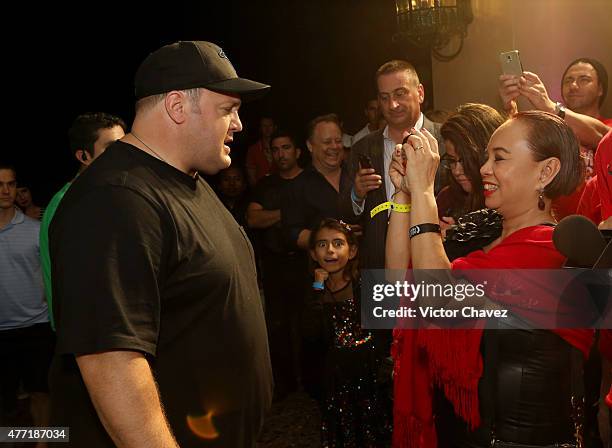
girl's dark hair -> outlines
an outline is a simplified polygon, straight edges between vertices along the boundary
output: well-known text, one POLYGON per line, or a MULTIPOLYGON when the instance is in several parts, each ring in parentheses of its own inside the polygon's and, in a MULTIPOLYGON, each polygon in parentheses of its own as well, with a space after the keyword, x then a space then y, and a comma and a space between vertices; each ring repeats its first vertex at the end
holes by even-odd
POLYGON ((462 215, 466 213, 484 208, 484 197, 482 179, 480 173, 480 169, 486 159, 486 148, 492 134, 506 120, 493 108, 483 104, 467 103, 458 107, 456 111, 444 122, 440 130, 443 139, 452 142, 456 150, 458 156, 462 161, 463 171, 470 181, 472 186, 472 193, 466 194, 450 172, 450 193, 452 204, 456 206, 457 215, 462 215))
MULTIPOLYGON (((312 230, 309 240, 309 248, 314 251, 319 231, 325 228, 341 232, 345 237, 349 246, 353 246, 358 247, 358 240, 350 225, 335 219, 327 218, 322 220, 316 228, 312 230)), ((343 274, 345 279, 356 282, 359 278, 358 254, 354 258, 349 260, 346 266, 345 266, 343 274)), ((311 267, 313 271, 319 265, 311 258, 311 267)))
POLYGON ((532 152, 534 160, 539 162, 548 158, 554 157, 560 160, 560 170, 552 181, 545 187, 543 194, 550 199, 554 199, 560 196, 572 194, 583 181, 585 174, 585 164, 580 154, 580 149, 578 141, 572 129, 558 116, 547 112, 537 111, 526 111, 515 114, 511 119, 523 123, 527 128, 527 134, 525 139, 532 152))

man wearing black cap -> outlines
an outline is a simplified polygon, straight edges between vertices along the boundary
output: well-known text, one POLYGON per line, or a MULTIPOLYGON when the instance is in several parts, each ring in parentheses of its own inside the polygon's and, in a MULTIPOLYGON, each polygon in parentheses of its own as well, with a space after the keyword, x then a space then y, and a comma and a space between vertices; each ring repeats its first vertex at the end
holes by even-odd
POLYGON ((238 113, 241 101, 263 94, 270 86, 240 78, 219 46, 206 42, 180 42, 163 47, 147 57, 136 73, 136 115, 131 133, 113 145, 74 183, 63 200, 49 231, 52 263, 54 303, 57 331, 57 349, 50 375, 53 425, 70 427, 70 441, 74 446, 169 447, 253 447, 273 394, 265 325, 259 297, 252 248, 244 233, 198 173, 214 174, 231 164, 229 143, 242 128, 238 113))

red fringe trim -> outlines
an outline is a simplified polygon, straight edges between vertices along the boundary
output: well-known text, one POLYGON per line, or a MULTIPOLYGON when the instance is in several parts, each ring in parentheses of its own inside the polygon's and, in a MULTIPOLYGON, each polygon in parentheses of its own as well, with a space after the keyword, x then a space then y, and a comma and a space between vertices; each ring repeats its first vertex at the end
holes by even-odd
POLYGON ((437 437, 433 421, 428 425, 424 424, 415 417, 396 412, 394 415, 394 420, 392 446, 394 448, 437 448, 437 437))
POLYGON ((478 330, 429 330, 425 332, 419 332, 418 344, 426 348, 430 367, 430 373, 435 384, 444 389, 445 395, 453 405, 455 413, 464 419, 469 425, 472 431, 480 425, 478 390, 478 383, 482 373, 482 360, 479 349, 482 332, 478 330))

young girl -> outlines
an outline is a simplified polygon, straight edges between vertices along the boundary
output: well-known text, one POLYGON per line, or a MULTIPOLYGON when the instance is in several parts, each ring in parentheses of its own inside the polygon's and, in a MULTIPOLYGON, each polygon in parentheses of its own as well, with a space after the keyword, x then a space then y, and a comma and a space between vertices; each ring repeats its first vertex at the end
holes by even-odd
POLYGON ((360 293, 357 264, 357 241, 349 226, 335 219, 326 219, 312 232, 309 244, 311 257, 315 263, 314 278, 311 294, 307 300, 304 316, 304 337, 320 345, 322 360, 322 395, 319 399, 322 417, 321 439, 323 447, 364 447, 383 446, 388 439, 390 424, 380 391, 377 376, 381 358, 376 352, 385 352, 376 348, 370 332, 361 328, 359 307, 360 293))

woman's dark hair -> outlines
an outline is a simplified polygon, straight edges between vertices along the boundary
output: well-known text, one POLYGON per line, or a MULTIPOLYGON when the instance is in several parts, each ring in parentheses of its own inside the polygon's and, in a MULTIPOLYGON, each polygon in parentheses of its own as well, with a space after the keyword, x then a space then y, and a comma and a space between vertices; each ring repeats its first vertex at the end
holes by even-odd
POLYGON ((547 198, 554 199, 560 196, 572 194, 583 181, 586 167, 580 153, 579 143, 572 129, 558 116, 547 112, 537 111, 525 111, 517 114, 511 118, 524 124, 528 129, 526 139, 528 145, 532 151, 534 160, 538 162, 553 157, 560 160, 560 170, 555 177, 545 188, 543 193, 547 198))
POLYGON ((443 139, 452 142, 459 158, 462 162, 463 171, 470 181, 472 186, 472 192, 467 194, 450 174, 450 193, 452 204, 456 206, 457 215, 462 215, 466 213, 484 208, 484 197, 482 179, 480 173, 480 169, 486 159, 486 148, 492 134, 505 120, 494 108, 483 104, 467 103, 458 107, 456 111, 444 122, 440 130, 443 139))
MULTIPOLYGON (((312 230, 309 240, 309 249, 314 251, 319 231, 325 228, 341 232, 345 237, 349 245, 352 246, 358 247, 358 240, 350 225, 335 219, 327 218, 322 220, 316 228, 312 230)), ((359 277, 358 254, 352 259, 350 259, 344 269, 343 275, 346 280, 354 281, 358 281, 359 277)), ((311 266, 313 271, 319 265, 311 258, 311 266)))

